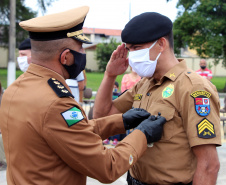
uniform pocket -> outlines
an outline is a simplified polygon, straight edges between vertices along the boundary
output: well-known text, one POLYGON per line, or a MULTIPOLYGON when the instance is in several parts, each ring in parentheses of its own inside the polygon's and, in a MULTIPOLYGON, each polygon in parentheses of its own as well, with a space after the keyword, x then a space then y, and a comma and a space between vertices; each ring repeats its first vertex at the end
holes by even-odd
POLYGON ((161 114, 161 116, 165 117, 166 121, 167 121, 164 125, 163 130, 163 134, 161 140, 167 140, 171 139, 174 134, 174 123, 173 118, 175 114, 175 108, 172 106, 168 104, 163 103, 153 102, 148 109, 148 112, 152 113, 150 114, 153 115, 158 115, 159 111, 161 114))

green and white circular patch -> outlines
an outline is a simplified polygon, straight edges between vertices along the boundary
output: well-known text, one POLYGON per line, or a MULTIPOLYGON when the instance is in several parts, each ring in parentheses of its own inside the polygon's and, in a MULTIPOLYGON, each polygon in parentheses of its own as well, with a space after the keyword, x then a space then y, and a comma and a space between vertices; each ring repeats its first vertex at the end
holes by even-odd
POLYGON ((68 126, 69 127, 79 122, 84 119, 84 115, 83 117, 81 110, 76 107, 74 107, 66 111, 61 113, 62 116, 66 122, 68 126))

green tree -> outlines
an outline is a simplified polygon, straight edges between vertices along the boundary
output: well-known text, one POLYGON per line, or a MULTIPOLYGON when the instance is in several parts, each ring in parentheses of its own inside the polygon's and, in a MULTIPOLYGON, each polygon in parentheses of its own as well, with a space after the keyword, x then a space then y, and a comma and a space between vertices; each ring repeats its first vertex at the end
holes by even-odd
MULTIPOLYGON (((28 37, 28 32, 24 30, 19 26, 19 22, 25 20, 35 17, 38 14, 30 8, 25 6, 25 0, 16 0, 16 45, 18 46, 21 41, 28 37)), ((10 21, 9 22, 10 10, 10 0, 0 0, 0 45, 6 47, 8 46, 9 31, 9 27, 10 21)), ((43 13, 46 11, 46 7, 50 5, 54 0, 37 0, 37 4, 39 8, 40 9, 41 9, 43 13)))
POLYGON ((105 42, 97 44, 97 45, 95 53, 95 57, 98 62, 98 67, 100 71, 104 71, 113 51, 117 48, 117 46, 121 44, 121 43, 116 41, 116 39, 112 38, 111 39, 109 43, 105 42))
POLYGON ((191 48, 196 50, 198 55, 205 58, 210 57, 215 58, 215 64, 218 64, 220 59, 223 59, 223 66, 226 67, 226 5, 226 0, 179 0, 177 6, 178 10, 179 9, 177 18, 174 22, 174 29, 173 27, 175 44, 174 45, 176 54, 180 52, 178 48, 186 47, 187 46, 191 48))

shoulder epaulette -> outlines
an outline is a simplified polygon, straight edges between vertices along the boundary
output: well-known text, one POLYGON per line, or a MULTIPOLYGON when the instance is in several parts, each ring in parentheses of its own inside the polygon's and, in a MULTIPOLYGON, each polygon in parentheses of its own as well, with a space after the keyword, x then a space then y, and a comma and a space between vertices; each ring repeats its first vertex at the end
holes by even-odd
POLYGON ((48 83, 53 90, 57 95, 57 96, 61 98, 64 97, 70 97, 74 98, 74 97, 66 87, 59 81, 54 78, 50 78, 48 81, 48 83))

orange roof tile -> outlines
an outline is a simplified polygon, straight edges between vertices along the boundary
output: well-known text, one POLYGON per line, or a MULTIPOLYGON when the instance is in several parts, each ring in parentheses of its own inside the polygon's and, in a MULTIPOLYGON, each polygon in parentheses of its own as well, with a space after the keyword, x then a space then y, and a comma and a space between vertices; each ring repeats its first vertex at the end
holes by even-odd
POLYGON ((83 27, 83 30, 84 34, 103 34, 111 36, 121 36, 121 34, 122 30, 108 29, 92 28, 83 27))

